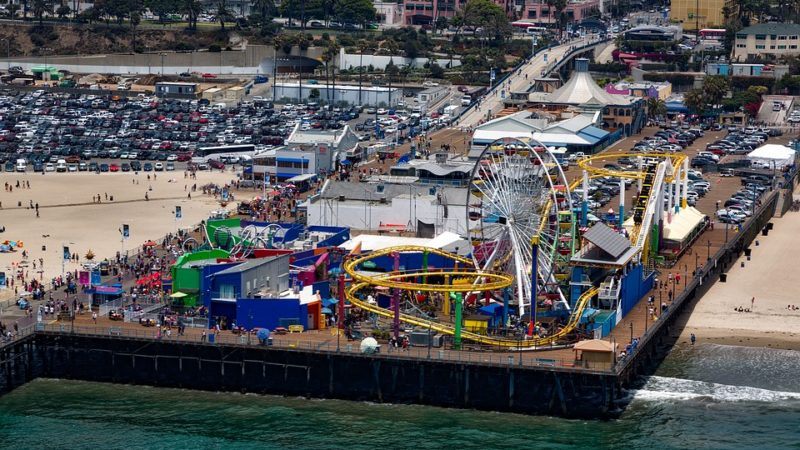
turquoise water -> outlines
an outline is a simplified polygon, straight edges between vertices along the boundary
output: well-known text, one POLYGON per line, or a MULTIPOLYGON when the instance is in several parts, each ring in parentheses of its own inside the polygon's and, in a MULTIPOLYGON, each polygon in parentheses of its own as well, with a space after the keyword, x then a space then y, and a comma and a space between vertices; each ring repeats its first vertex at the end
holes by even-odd
POLYGON ((583 421, 406 405, 391 405, 192 391, 54 380, 37 380, 0 399, 0 448, 19 449, 371 449, 383 448, 446 449, 539 448, 558 449, 600 449, 625 448, 800 449, 800 352, 709 345, 675 349, 656 374, 639 389, 627 393, 634 399, 620 419, 609 421, 583 421))

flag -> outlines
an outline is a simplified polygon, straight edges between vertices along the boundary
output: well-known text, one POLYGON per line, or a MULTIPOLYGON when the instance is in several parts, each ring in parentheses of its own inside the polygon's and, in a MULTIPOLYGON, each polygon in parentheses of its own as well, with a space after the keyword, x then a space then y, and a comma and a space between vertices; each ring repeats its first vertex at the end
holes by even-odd
POLYGON ((127 239, 130 235, 129 230, 129 225, 127 224, 123 224, 122 227, 122 234, 123 238, 127 239))
POLYGON ((63 246, 63 260, 67 261, 71 259, 71 255, 70 248, 67 246, 63 246))
POLYGON ((176 206, 175 209, 175 218, 176 220, 180 220, 182 217, 182 211, 181 206, 176 206))

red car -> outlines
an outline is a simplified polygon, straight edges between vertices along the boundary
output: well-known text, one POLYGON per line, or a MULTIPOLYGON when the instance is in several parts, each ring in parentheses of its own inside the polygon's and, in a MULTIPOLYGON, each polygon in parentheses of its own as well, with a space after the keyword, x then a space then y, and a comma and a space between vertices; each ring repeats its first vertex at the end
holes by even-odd
POLYGON ((202 78, 211 79, 218 77, 217 76, 213 74, 209 73, 203 73, 202 76, 202 78))
POLYGON ((117 172, 120 170, 120 166, 119 166, 116 164, 111 164, 109 168, 110 172, 117 172))

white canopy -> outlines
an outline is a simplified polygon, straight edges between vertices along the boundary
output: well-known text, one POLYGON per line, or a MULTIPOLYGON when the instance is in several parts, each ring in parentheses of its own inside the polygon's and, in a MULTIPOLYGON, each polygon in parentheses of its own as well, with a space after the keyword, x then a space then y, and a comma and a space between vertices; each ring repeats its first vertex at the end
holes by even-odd
POLYGON ((776 168, 781 168, 787 165, 791 165, 794 161, 795 157, 795 151, 789 147, 775 144, 765 144, 749 153, 747 156, 751 163, 755 161, 769 164, 770 168, 774 162, 776 168))

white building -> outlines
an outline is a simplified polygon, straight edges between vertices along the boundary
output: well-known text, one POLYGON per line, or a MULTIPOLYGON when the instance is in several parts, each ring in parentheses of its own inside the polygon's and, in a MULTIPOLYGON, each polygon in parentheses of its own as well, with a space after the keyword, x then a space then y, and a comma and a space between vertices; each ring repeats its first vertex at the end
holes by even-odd
POLYGON ((343 102, 349 105, 359 105, 384 107, 397 105, 397 102, 403 99, 402 90, 394 87, 390 88, 381 86, 374 86, 368 85, 369 81, 365 79, 364 85, 360 88, 356 85, 331 85, 327 86, 323 84, 303 84, 301 93, 300 83, 275 83, 275 99, 287 98, 293 101, 313 101, 329 103, 336 104, 343 102))
POLYGON ((253 158, 252 177, 256 180, 271 179, 275 179, 277 173, 277 180, 286 180, 295 176, 305 174, 313 174, 318 173, 317 166, 317 156, 314 151, 291 150, 285 147, 278 148, 269 150, 253 158))
POLYGON ((420 229, 431 229, 437 234, 448 231, 461 235, 467 235, 467 188, 459 188, 423 186, 415 184, 359 183, 328 181, 324 185, 320 193, 308 199, 305 204, 308 225, 338 226, 367 231, 420 231, 420 229))
POLYGON ((298 123, 286 141, 286 147, 292 150, 296 150, 310 152, 315 155, 315 171, 328 173, 336 169, 336 162, 346 159, 348 155, 359 146, 358 136, 346 125, 340 130, 319 130, 315 129, 301 130, 298 123))

